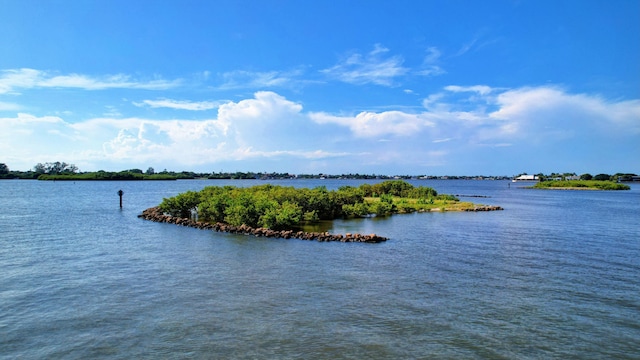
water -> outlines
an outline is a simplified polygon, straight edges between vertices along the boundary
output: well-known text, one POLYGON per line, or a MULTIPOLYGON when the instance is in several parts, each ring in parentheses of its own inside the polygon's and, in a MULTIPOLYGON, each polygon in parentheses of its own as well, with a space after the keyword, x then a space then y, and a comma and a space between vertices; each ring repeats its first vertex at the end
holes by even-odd
MULTIPOLYGON (((501 181, 416 181, 444 193, 491 196, 461 199, 503 206, 505 211, 482 213, 435 213, 398 215, 383 219, 335 221, 330 232, 376 233, 391 239, 381 244, 328 243, 271 239, 225 234, 145 221, 136 217, 143 209, 159 204, 163 198, 210 185, 233 184, 243 186, 265 183, 257 181, 90 182, 49 182, 0 180, 0 358, 130 359, 137 358, 306 359, 404 359, 415 358, 536 359, 639 358, 640 348, 640 185, 626 192, 525 190, 501 181), (117 190, 124 190, 124 208, 119 210, 117 190)), ((274 182, 283 185, 336 188, 344 184, 359 185, 358 181, 301 180, 274 182)))

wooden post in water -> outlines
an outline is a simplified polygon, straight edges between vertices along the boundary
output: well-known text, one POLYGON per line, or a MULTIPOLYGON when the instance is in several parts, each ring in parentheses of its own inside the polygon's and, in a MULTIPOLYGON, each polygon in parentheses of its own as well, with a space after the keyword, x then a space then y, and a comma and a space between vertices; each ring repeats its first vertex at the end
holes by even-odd
POLYGON ((119 190, 118 193, 120 202, 120 206, 121 210, 123 206, 122 203, 122 197, 124 193, 122 190, 119 190))

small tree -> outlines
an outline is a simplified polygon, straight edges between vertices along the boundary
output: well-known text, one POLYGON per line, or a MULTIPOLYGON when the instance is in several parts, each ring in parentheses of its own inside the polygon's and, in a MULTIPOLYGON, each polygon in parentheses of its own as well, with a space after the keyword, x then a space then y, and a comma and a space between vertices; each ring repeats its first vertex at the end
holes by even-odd
POLYGON ((9 169, 7 165, 3 163, 0 163, 0 175, 5 175, 9 173, 9 169))
POLYGON ((45 165, 41 163, 39 163, 34 166, 34 172, 38 174, 42 174, 46 173, 45 165))
POLYGON ((593 176, 591 174, 587 173, 580 175, 580 180, 592 180, 593 176))

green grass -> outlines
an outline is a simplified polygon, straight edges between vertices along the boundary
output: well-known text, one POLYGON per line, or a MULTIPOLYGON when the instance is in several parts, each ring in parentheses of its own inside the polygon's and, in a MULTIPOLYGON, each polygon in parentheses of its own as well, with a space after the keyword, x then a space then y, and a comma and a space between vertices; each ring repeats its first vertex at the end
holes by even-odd
MULTIPOLYGON (((448 195, 440 195, 435 197, 427 199, 421 199, 397 197, 393 197, 392 201, 393 207, 393 212, 398 213, 409 213, 419 211, 460 211, 473 208, 480 205, 469 202, 461 202, 455 197, 448 195)), ((380 197, 365 197, 364 202, 370 206, 382 201, 380 197)))
POLYGON ((539 182, 531 188, 540 189, 565 189, 588 190, 630 190, 630 186, 610 181, 586 180, 564 180, 560 181, 549 181, 539 182))

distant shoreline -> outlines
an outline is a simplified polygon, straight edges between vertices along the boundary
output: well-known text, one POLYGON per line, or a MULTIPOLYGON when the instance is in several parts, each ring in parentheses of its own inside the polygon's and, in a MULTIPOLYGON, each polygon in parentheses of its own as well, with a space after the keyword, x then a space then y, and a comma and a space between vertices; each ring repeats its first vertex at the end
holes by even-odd
POLYGON ((533 189, 563 190, 594 190, 609 191, 630 190, 630 186, 612 181, 588 180, 561 180, 557 181, 548 181, 540 182, 528 188, 533 189))

